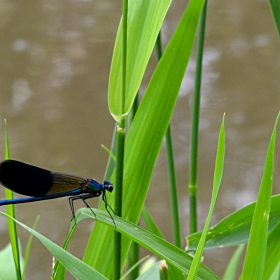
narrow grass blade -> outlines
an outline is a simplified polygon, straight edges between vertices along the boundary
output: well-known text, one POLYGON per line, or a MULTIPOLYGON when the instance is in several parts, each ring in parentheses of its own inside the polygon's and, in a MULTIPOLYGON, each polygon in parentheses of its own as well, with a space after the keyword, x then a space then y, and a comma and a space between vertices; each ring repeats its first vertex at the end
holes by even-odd
POLYGON ((72 275, 80 280, 97 279, 103 280, 107 279, 107 278, 74 256, 69 253, 65 250, 56 244, 39 233, 20 222, 5 213, 0 212, 0 214, 6 217, 15 221, 19 225, 28 231, 41 241, 44 246, 48 249, 55 258, 59 260, 72 275))
MULTIPOLYGON (((181 248, 180 222, 179 213, 178 199, 177 188, 176 176, 175 173, 176 173, 175 168, 173 148, 172 139, 171 129, 171 125, 170 123, 167 129, 165 137, 166 145, 166 153, 167 165, 168 175, 171 203, 171 211, 172 217, 173 233, 174 243, 177 247, 181 248)), ((162 51, 161 32, 159 32, 156 43, 156 50, 158 62, 161 59, 163 50, 162 51)))
MULTIPOLYGON (((178 26, 157 67, 135 116, 130 130, 126 140, 125 157, 124 184, 124 196, 123 212, 124 218, 136 224, 138 223, 151 180, 152 175, 156 160, 160 150, 164 136, 172 115, 178 95, 181 84, 194 42, 199 16, 205 0, 191 0, 178 26)), ((112 230, 100 225, 96 225, 90 239, 84 259, 86 263, 90 264, 109 278, 113 277, 110 267, 112 259, 112 230), (104 247, 109 249, 104 251, 104 247)), ((123 265, 130 245, 130 240, 124 239, 122 246, 122 263, 123 265)), ((112 193, 108 195, 108 203, 113 206, 112 193)))
POLYGON ((142 214, 147 230, 157 236, 161 238, 164 238, 160 230, 156 224, 154 220, 150 214, 147 208, 144 206, 142 210, 142 214))
POLYGON ((274 17, 274 21, 278 32, 278 36, 280 37, 280 4, 279 0, 269 0, 270 5, 272 12, 272 13, 274 17))
POLYGON ((189 215, 190 219, 189 224, 190 233, 197 232, 197 195, 196 195, 198 187, 197 182, 198 155, 199 131, 200 104, 201 89, 202 77, 202 66, 204 47, 204 41, 206 25, 207 4, 207 0, 206 0, 200 17, 200 21, 198 31, 196 53, 196 60, 195 79, 194 90, 192 99, 191 136, 190 148, 189 171, 189 182, 188 186, 189 198, 189 215))
MULTIPOLYGON (((24 257, 24 264, 22 276, 23 275, 24 277, 26 269, 28 263, 30 250, 31 248, 33 237, 33 235, 30 235, 26 246, 24 257)), ((39 220, 39 216, 37 216, 35 220, 33 225, 33 229, 35 230, 38 224, 39 220)))
POLYGON ((195 279, 200 265, 204 249, 205 240, 214 209, 222 178, 223 172, 224 161, 225 153, 225 134, 224 119, 224 115, 221 126, 219 135, 217 151, 215 167, 214 173, 214 177, 212 195, 210 206, 208 214, 202 234, 196 251, 188 277, 190 279, 195 279))
MULTIPOLYGON (((205 246, 206 249, 221 247, 238 245, 247 242, 249 237, 252 220, 255 207, 256 203, 252 203, 241 209, 222 219, 219 223, 212 227, 208 230, 207 235, 205 246)), ((269 231, 279 222, 280 218, 280 195, 276 195, 271 197, 271 206, 269 218, 269 231)), ((199 241, 201 236, 201 232, 198 232, 187 237, 187 241, 188 247, 185 249, 188 251, 196 250, 199 241)))
MULTIPOLYGON (((154 220, 145 206, 144 206, 142 210, 142 216, 144 220, 147 230, 157 236, 163 239, 164 239, 164 237, 156 224, 154 220)), ((172 265, 169 265, 168 274, 171 280, 172 279, 178 279, 176 280, 184 279, 183 275, 176 267, 172 267, 172 265)))
POLYGON ((117 127, 117 125, 116 123, 114 130, 112 131, 114 131, 112 139, 111 150, 109 151, 108 152, 110 156, 107 163, 106 172, 104 177, 109 179, 110 178, 111 178, 114 172, 115 168, 115 163, 116 157, 115 159, 116 151, 117 135, 116 131, 117 127))
POLYGON ((265 261, 266 249, 268 230, 269 215, 270 209, 271 195, 273 182, 274 162, 274 154, 276 134, 277 126, 280 114, 278 114, 275 123, 269 145, 262 179, 259 192, 258 198, 255 209, 252 222, 248 244, 241 279, 256 279, 254 280, 262 279, 265 261))
POLYGON ((177 247, 181 247, 180 223, 179 214, 179 207, 178 203, 179 203, 178 199, 177 186, 175 172, 175 167, 172 141, 171 128, 169 124, 165 137, 166 143, 166 150, 167 158, 168 172, 169 186, 170 192, 169 190, 171 201, 171 207, 172 221, 173 233, 174 243, 177 247))
MULTIPOLYGON (((170 263, 179 269, 184 273, 188 274, 191 263, 193 258, 186 253, 182 250, 172 244, 161 238, 160 238, 153 234, 136 225, 121 218, 116 216, 113 217, 116 225, 115 229, 114 224, 108 213, 98 209, 93 209, 96 215, 98 221, 110 226, 110 227, 119 232, 123 235, 136 242, 147 249, 155 254, 162 259, 163 259, 170 263)), ((211 270, 202 264, 200 264, 197 275, 198 279, 219 279, 211 270)), ((95 219, 95 217, 91 211, 86 208, 82 208, 77 211, 79 217, 79 221, 85 218, 89 218, 90 217, 95 219)), ((104 247, 103 248, 106 252, 108 248, 104 247)))
MULTIPOLYGON (((127 276, 128 277, 131 274, 133 270, 137 268, 138 266, 149 258, 149 256, 146 256, 140 260, 131 267, 129 269, 120 279, 121 280, 125 280, 127 276)), ((131 279, 135 279, 137 278, 133 278, 131 279)))
MULTIPOLYGON (((52 275, 52 279, 50 280, 60 280, 65 279, 66 271, 64 266, 57 260, 53 269, 52 275)), ((66 240, 65 241, 63 247, 64 250, 67 250, 69 244, 76 227, 75 221, 73 219, 70 225, 70 230, 66 240)))
POLYGON ((132 267, 136 267, 131 271, 130 276, 131 279, 136 279, 139 275, 139 266, 135 266, 139 261, 139 246, 137 243, 133 242, 132 241, 130 248, 127 258, 128 265, 129 271, 132 267))
POLYGON ((244 245, 240 245, 235 252, 230 261, 226 269, 225 273, 223 277, 223 280, 232 280, 236 279, 235 274, 236 276, 236 272, 240 258, 242 254, 244 247, 244 245))
POLYGON ((271 279, 272 276, 275 270, 275 269, 279 269, 280 257, 280 237, 279 239, 280 233, 280 221, 273 229, 269 234, 268 238, 266 254, 265 261, 265 265, 264 269, 263 280, 267 280, 271 279))
MULTIPOLYGON (((102 145, 101 146, 108 154, 110 159, 113 158, 111 159, 115 162, 116 159, 115 156, 112 151, 107 148, 106 146, 102 145)), ((110 170, 111 174, 112 175, 114 168, 113 168, 110 170)), ((109 169, 108 167, 107 169, 109 169)), ((111 177, 110 175, 109 177, 111 177)))
MULTIPOLYGON (((126 78, 126 89, 124 114, 127 114, 131 108, 144 74, 147 65, 155 44, 157 36, 160 30, 163 21, 170 4, 171 0, 152 1, 148 0, 129 0, 128 19, 127 49, 126 78)), ((119 27, 114 50, 110 73, 108 93, 108 102, 110 112, 117 122, 119 122, 122 115, 123 100, 122 95, 122 61, 123 57, 122 52, 122 40, 123 34, 121 26, 123 25, 121 20, 119 27)))
MULTIPOLYGON (((8 227, 9 235, 13 253, 15 267, 17 276, 17 280, 21 280, 22 278, 21 270, 20 257, 19 247, 18 242, 18 238, 16 225, 14 221, 8 219, 7 224, 8 222, 8 227)), ((5 126, 5 160, 10 159, 9 145, 8 132, 7 124, 6 120, 4 120, 5 126)), ((9 215, 13 217, 15 217, 15 213, 14 206, 13 204, 6 206, 6 210, 9 215)), ((13 199, 13 192, 5 187, 5 195, 7 200, 9 199, 13 199)))

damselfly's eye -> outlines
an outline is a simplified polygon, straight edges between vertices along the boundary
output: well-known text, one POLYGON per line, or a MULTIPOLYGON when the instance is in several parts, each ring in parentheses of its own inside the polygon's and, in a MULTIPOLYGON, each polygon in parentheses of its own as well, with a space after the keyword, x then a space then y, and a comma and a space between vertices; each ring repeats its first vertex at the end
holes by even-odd
POLYGON ((113 190, 113 186, 109 181, 105 180, 104 183, 105 189, 110 192, 114 191, 113 190))

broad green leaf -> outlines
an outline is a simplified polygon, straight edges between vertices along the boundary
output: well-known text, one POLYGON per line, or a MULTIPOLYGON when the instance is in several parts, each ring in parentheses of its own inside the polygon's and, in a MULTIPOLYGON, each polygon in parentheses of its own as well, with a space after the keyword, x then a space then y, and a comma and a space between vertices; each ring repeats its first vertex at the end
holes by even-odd
POLYGON ((278 32, 278 36, 280 37, 280 1, 278 0, 269 0, 270 6, 274 17, 274 21, 278 32))
POLYGON ((203 254, 205 241, 207 233, 211 220, 219 190, 222 178, 223 172, 224 161, 225 153, 225 137, 224 116, 223 118, 219 135, 217 151, 214 175, 213 185, 212 196, 209 210, 202 234, 193 260, 189 275, 188 274, 189 279, 195 279, 200 265, 203 254))
POLYGON ((230 261, 228 265, 225 273, 223 277, 224 280, 232 280, 236 279, 235 274, 236 276, 236 272, 240 258, 242 254, 244 248, 244 244, 243 244, 239 246, 238 247, 230 261))
MULTIPOLYGON (((142 216, 144 220, 147 230, 157 236, 164 239, 164 237, 159 229, 156 224, 149 212, 145 206, 143 206, 142 212, 142 216)), ((180 270, 179 272, 178 269, 169 264, 168 265, 168 274, 170 279, 177 279, 177 280, 181 279, 185 279, 182 274, 180 270)))
POLYGON ((0 212, 0 214, 15 221, 16 223, 28 231, 41 241, 44 246, 48 249, 53 256, 63 264, 63 265, 72 275, 80 280, 97 279, 99 280, 108 279, 102 275, 92 268, 74 256, 69 253, 65 250, 50 240, 39 233, 13 218, 5 213, 0 212))
POLYGON ((152 233, 158 236, 159 237, 164 238, 160 230, 156 224, 154 220, 150 214, 148 210, 144 205, 142 211, 142 216, 144 220, 147 230, 152 233))
POLYGON ((272 230, 269 234, 268 238, 266 254, 265 261, 265 265, 264 269, 263 280, 269 280, 273 274, 273 273, 277 268, 279 271, 280 255, 280 237, 279 239, 280 233, 280 222, 278 222, 278 223, 272 230))
MULTIPOLYGON (((94 213, 96 214, 97 220, 109 226, 123 235, 136 242, 142 246, 155 254, 162 259, 173 265, 182 271, 183 273, 188 274, 191 263, 193 258, 184 251, 163 239, 157 236, 134 224, 116 216, 114 216, 114 220, 116 225, 115 229, 114 224, 110 216, 104 211, 97 209, 93 209, 94 213)), ((197 275, 198 279, 218 279, 218 277, 210 270, 202 264, 200 264, 197 275)), ((95 215, 87 208, 82 208, 77 211, 76 217, 78 222, 85 218, 89 218, 90 217, 95 219, 95 215)), ((108 248, 103 246, 103 250, 107 252, 108 248)))
POLYGON ((267 241, 269 218, 270 208, 272 187, 273 183, 274 161, 274 154, 276 135, 277 126, 280 114, 278 114, 275 123, 268 149, 263 175, 261 182, 258 198, 253 216, 252 224, 243 268, 241 279, 258 279, 262 280, 264 268, 267 241))
POLYGON ((138 280, 160 280, 159 268, 161 261, 158 261, 155 263, 147 270, 136 279, 138 280))
MULTIPOLYGON (((65 275, 66 271, 64 266, 57 260, 53 269, 52 276, 52 280, 60 280, 65 279, 65 275)), ((75 221, 73 220, 72 219, 70 230, 66 240, 65 241, 63 247, 64 250, 67 250, 69 244, 73 234, 76 227, 75 221)))
MULTIPOLYGON (((249 236, 252 220, 253 214, 255 207, 256 203, 252 203, 237 211, 221 220, 220 222, 209 229, 207 235, 205 246, 206 249, 238 245, 247 242, 249 236)), ((280 221, 280 195, 276 195, 271 197, 271 205, 269 219, 269 231, 280 221)), ((201 236, 201 232, 198 232, 187 237, 187 243, 188 245, 186 249, 188 251, 196 250, 199 240, 201 236)))
MULTIPOLYGON (((12 247, 10 242, 5 248, 1 249, 0 254, 0 279, 7 280, 13 280, 17 279, 17 274, 15 268, 13 256, 12 247)), ((21 254, 21 248, 19 243, 19 245, 20 261, 23 266, 24 262, 23 258, 21 254)))
MULTIPOLYGON (((131 128, 127 137, 125 147, 124 188, 123 217, 137 225, 151 180, 154 167, 165 133, 170 121, 178 95, 181 83, 183 78, 193 45, 200 13, 204 4, 204 0, 191 0, 185 12, 156 69, 141 103, 134 118, 131 128)), ((112 279, 112 272, 111 265, 113 256, 112 253, 112 237, 113 231, 101 225, 96 225, 90 239, 84 259, 89 264, 108 277, 112 279), (104 250, 105 246, 108 250, 104 250)), ((124 239, 122 245, 122 263, 124 263, 130 244, 130 240, 124 239)), ((112 206, 112 201, 113 194, 108 194, 108 203, 112 206)))
MULTIPOLYGON (((158 259, 157 256, 154 255, 150 256, 149 254, 149 257, 141 266, 139 270, 139 274, 141 275, 145 272, 156 263, 158 259)), ((134 242, 134 243, 138 244, 135 242, 134 242)))
POLYGON ((115 45, 110 72, 108 96, 109 111, 118 123, 122 114, 128 114, 131 108, 136 95, 138 91, 146 68, 155 44, 157 37, 170 4, 171 0, 152 1, 148 0, 129 0, 128 10, 127 51, 126 79, 125 112, 122 112, 122 67, 122 39, 123 35, 122 24, 122 20, 120 23, 115 45))

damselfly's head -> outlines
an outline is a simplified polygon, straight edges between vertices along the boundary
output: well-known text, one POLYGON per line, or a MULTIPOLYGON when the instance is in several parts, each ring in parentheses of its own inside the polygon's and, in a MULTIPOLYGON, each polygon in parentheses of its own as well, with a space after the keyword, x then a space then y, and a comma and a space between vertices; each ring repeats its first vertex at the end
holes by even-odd
POLYGON ((114 210, 111 207, 108 203, 107 201, 106 194, 106 190, 110 192, 114 191, 113 190, 113 186, 109 181, 105 180, 103 184, 104 188, 102 192, 102 200, 104 201, 105 205, 105 207, 113 222, 116 228, 116 225, 111 213, 110 212, 108 208, 110 208, 111 211, 115 214, 114 210))
POLYGON ((104 189, 110 192, 114 191, 113 190, 113 183, 112 185, 109 181, 105 180, 104 183, 104 189))

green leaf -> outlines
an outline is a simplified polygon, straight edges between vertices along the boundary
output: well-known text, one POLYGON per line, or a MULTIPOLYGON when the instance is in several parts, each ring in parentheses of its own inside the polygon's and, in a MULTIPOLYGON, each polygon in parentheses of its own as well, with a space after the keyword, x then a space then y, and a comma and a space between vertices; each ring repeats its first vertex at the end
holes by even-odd
MULTIPOLYGON (((238 245, 247 242, 249 236, 252 220, 253 214, 255 207, 256 203, 252 203, 224 218, 217 224, 212 227, 208 230, 207 235, 205 246, 206 249, 221 247, 238 245)), ((280 195, 276 195, 271 197, 271 205, 269 221, 269 231, 279 222, 280 218, 280 195)), ((201 232, 198 232, 187 237, 187 245, 188 243, 187 251, 191 251, 196 249, 198 243, 201 236, 201 232)))
MULTIPOLYGON (((139 219, 149 187, 155 163, 160 150, 165 133, 171 118, 193 45, 200 13, 204 4, 204 0, 191 0, 180 22, 157 67, 135 116, 130 130, 126 140, 125 148, 124 189, 123 217, 128 220, 136 224, 139 219)), ((90 264, 109 278, 112 278, 112 269, 110 268, 112 260, 112 237, 113 231, 99 224, 95 226, 94 230, 91 236, 84 259, 86 263, 90 264), (104 247, 109 249, 104 252, 104 247)), ((130 240, 124 239, 122 243, 122 263, 123 265, 130 245, 130 240)), ((108 203, 113 207, 112 198, 113 194, 108 194, 108 203)))
MULTIPOLYGON (((65 267, 57 260, 53 269, 52 278, 52 280, 60 280, 65 279, 65 272, 66 274, 65 267)), ((69 244, 76 227, 75 221, 73 220, 72 219, 70 230, 66 240, 65 241, 63 247, 64 250, 67 250, 69 244)))
MULTIPOLYGON (((30 235, 26 246, 24 257, 24 266, 22 275, 24 276, 25 274, 26 268, 28 263, 30 251, 32 243, 33 237, 33 235, 30 235)), ((39 216, 37 216, 35 220, 33 225, 33 229, 36 229, 37 226, 39 221, 39 216)))
POLYGON ((279 0, 269 0, 270 6, 274 17, 274 21, 278 32, 278 36, 280 37, 280 4, 279 0))
POLYGON ((278 113, 275 123, 269 145, 262 179, 259 192, 258 198, 253 216, 252 225, 251 229, 242 273, 241 279, 263 279, 263 273, 264 269, 266 248, 267 242, 268 228, 270 208, 272 187, 273 183, 274 161, 274 154, 276 134, 277 126, 280 115, 278 113))
POLYGON ((268 238, 266 254, 265 261, 265 265, 264 269, 263 280, 270 280, 275 270, 278 269, 278 274, 279 272, 280 252, 280 237, 279 239, 280 233, 280 221, 272 230, 269 234, 268 238))
MULTIPOLYGON (((10 240, 11 243, 14 260, 14 264, 16 269, 16 279, 21 280, 22 278, 21 271, 20 258, 20 254, 18 240, 17 229, 15 224, 13 220, 8 220, 8 228, 10 240)), ((8 129, 6 119, 4 120, 5 126, 5 160, 10 159, 9 143, 8 134, 8 129)), ((15 213, 14 206, 12 203, 11 205, 7 205, 6 208, 7 213, 13 217, 15 217, 15 213)), ((13 199, 13 192, 5 187, 5 196, 7 200, 9 199, 13 199)))
MULTIPOLYGON (((170 4, 171 0, 152 1, 148 0, 129 0, 128 19, 127 49, 126 82, 125 109, 124 114, 127 114, 130 110, 142 80, 143 76, 156 41, 157 36, 160 30, 161 26, 170 4)), ((118 123, 122 114, 122 91, 122 39, 123 35, 122 28, 122 22, 121 20, 119 27, 114 50, 110 72, 108 96, 109 111, 118 123)))
POLYGON ((165 238, 164 237, 160 230, 153 219, 148 210, 144 205, 142 211, 142 216, 144 220, 146 226, 149 232, 153 233, 154 234, 161 238, 165 238))
MULTIPOLYGON (((163 259, 170 263, 182 271, 183 273, 188 274, 191 263, 193 258, 184 251, 163 239, 147 231, 140 227, 117 216, 113 217, 116 225, 116 229, 112 220, 108 214, 104 211, 97 209, 93 209, 94 213, 96 214, 97 220, 107 225, 119 232, 123 235, 136 242, 142 246, 155 254, 162 259, 163 259)), ((218 277, 210 270, 202 264, 200 264, 197 275, 198 279, 218 279, 218 277)), ((90 217, 95 219, 95 215, 88 208, 82 208, 77 211, 76 217, 78 222, 85 218, 89 218, 90 217)), ((105 244, 101 244, 103 250, 107 252, 108 248, 103 246, 105 244)))
POLYGON ((235 252, 228 265, 225 273, 223 277, 224 280, 232 280, 236 279, 235 276, 239 261, 244 248, 244 245, 240 245, 235 252))
POLYGON ((80 280, 96 279, 100 280, 107 279, 107 278, 74 256, 69 253, 65 250, 56 244, 39 233, 20 222, 5 213, 0 212, 0 214, 6 217, 11 219, 28 231, 41 241, 42 243, 50 252, 56 259, 60 261, 63 265, 72 275, 80 280))
POLYGON ((211 201, 209 211, 200 240, 193 260, 189 275, 188 274, 189 279, 195 279, 198 269, 200 265, 204 249, 204 246, 207 233, 211 220, 214 209, 222 178, 223 172, 224 161, 225 153, 225 137, 224 116, 223 118, 219 135, 217 151, 215 167, 214 174, 213 188, 211 201))
POLYGON ((137 280, 160 280, 159 268, 161 261, 157 261, 157 262, 153 264, 153 265, 137 278, 137 280))
MULTIPOLYGON (((143 206, 142 212, 142 216, 144 220, 147 230, 157 236, 163 239, 164 239, 164 237, 149 212, 145 206, 143 206)), ((168 264, 168 271, 169 279, 177 279, 177 280, 181 279, 185 279, 182 274, 180 270, 179 272, 178 269, 174 267, 170 264, 168 264)))
MULTIPOLYGON (((7 280, 12 280, 17 279, 17 271, 16 273, 14 262, 12 248, 11 244, 10 242, 7 246, 0 251, 0 279, 7 280)), ((19 243, 19 250, 20 260, 21 264, 24 264, 23 258, 21 254, 21 250, 20 245, 19 243)))
POLYGON ((277 267, 275 269, 273 273, 269 279, 270 280, 279 280, 280 278, 280 262, 277 267))
MULTIPOLYGON (((114 131, 113 136, 110 153, 110 156, 107 163, 106 172, 104 177, 105 179, 110 178, 112 178, 115 168, 115 157, 116 153, 117 135, 117 125, 116 125, 113 131, 114 131)), ((102 202, 102 198, 100 198, 100 203, 102 202)))
POLYGON ((125 280, 127 276, 128 278, 129 274, 131 279, 132 278, 133 279, 131 275, 130 275, 133 271, 138 266, 149 258, 149 256, 146 256, 140 260, 132 266, 128 268, 130 269, 123 275, 122 276, 120 279, 121 280, 125 280))

